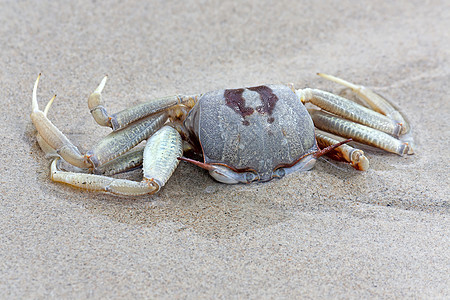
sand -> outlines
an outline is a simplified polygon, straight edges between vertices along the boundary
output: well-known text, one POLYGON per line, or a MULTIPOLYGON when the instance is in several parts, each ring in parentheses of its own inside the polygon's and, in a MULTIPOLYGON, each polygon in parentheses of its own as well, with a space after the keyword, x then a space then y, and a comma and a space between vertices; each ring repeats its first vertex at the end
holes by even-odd
MULTIPOLYGON (((0 85, 1 113, 0 298, 315 298, 450 298, 449 148, 450 8, 445 1, 366 1, 291 1, 234 3, 225 1, 183 1, 179 3, 127 1, 81 1, 63 3, 51 1, 4 1, 0 3, 0 85), (343 88, 316 76, 317 72, 329 73, 369 87, 391 99, 407 115, 414 129, 416 155, 402 157, 369 148, 364 149, 370 159, 371 170, 360 173, 345 165, 320 161, 312 171, 261 184, 227 186, 216 182, 203 171, 183 162, 163 190, 155 196, 123 197, 82 191, 49 180, 49 161, 37 145, 34 128, 30 120, 32 87, 39 71, 43 73, 38 92, 41 107, 54 93, 58 95, 48 117, 81 149, 86 150, 110 130, 97 126, 89 114, 86 99, 106 73, 110 76, 104 94, 108 109, 113 112, 149 99, 179 93, 187 94, 268 83, 293 83, 298 87, 314 87, 341 94, 343 88)), ((139 180, 140 173, 135 171, 129 177, 139 180)))

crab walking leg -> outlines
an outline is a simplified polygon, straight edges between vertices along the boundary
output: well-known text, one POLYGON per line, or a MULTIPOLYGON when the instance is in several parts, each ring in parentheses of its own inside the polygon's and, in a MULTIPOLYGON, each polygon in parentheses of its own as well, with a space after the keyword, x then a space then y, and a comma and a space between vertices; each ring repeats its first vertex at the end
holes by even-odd
POLYGON ((123 154, 141 142, 149 137, 159 129, 160 129, 167 120, 168 116, 166 112, 163 112, 158 114, 150 116, 118 131, 111 132, 89 151, 86 154, 95 169, 100 166, 110 161, 123 154))
POLYGON ((302 90, 297 90, 296 92, 302 102, 305 103, 309 102, 323 109, 324 110, 357 123, 362 124, 387 133, 396 136, 400 134, 402 127, 398 122, 387 117, 377 112, 342 97, 320 90, 307 88, 302 90))
POLYGON ((59 158, 56 158, 51 165, 51 178, 53 181, 68 184, 80 188, 93 191, 103 191, 121 195, 141 195, 154 193, 159 190, 159 186, 155 183, 148 181, 143 181, 139 182, 123 179, 119 179, 98 175, 68 172, 59 170, 58 163, 59 158))
POLYGON ((389 152, 401 155, 408 153, 410 150, 408 143, 405 143, 385 133, 369 127, 346 120, 322 111, 315 110, 311 110, 310 113, 315 126, 320 129, 346 138, 351 138, 356 141, 385 150, 389 152))
MULTIPOLYGON (((42 137, 38 132, 36 136, 37 141, 42 151, 45 153, 46 157, 51 158, 61 158, 61 157, 58 153, 58 151, 51 147, 42 137)), ((53 102, 56 97, 56 95, 55 94, 47 104, 43 112, 45 116, 46 118, 48 113, 48 112, 53 102)), ((83 168, 79 168, 77 169, 83 170, 83 168)))
POLYGON ((54 152, 58 154, 71 164, 81 168, 86 168, 90 167, 90 163, 86 159, 84 155, 82 155, 75 145, 73 145, 67 137, 47 118, 47 112, 51 104, 51 99, 44 112, 40 110, 37 101, 37 88, 41 74, 40 73, 33 88, 32 103, 32 112, 30 116, 32 121, 40 136, 45 143, 40 144, 45 145, 43 150, 47 152, 54 148, 54 152))
MULTIPOLYGON (((131 123, 150 115, 166 110, 179 104, 185 104, 186 102, 190 102, 194 103, 196 100, 193 98, 186 96, 176 95, 152 100, 126 109, 115 114, 111 115, 111 124, 114 131, 118 130, 127 126, 131 123)), ((192 106, 195 104, 191 104, 192 106)))
POLYGON ((101 93, 103 90, 108 76, 105 76, 95 91, 88 97, 88 105, 92 115, 97 123, 102 126, 110 127, 115 131, 119 130, 138 120, 139 120, 156 113, 161 112, 169 108, 180 104, 184 104, 193 107, 197 100, 199 95, 188 96, 176 95, 152 100, 126 109, 120 112, 110 115, 108 113, 105 107, 104 107, 101 93))
POLYGON ((46 157, 59 157, 59 156, 55 149, 52 148, 42 137, 39 133, 37 133, 36 138, 39 145, 42 151, 45 153, 46 157))
POLYGON ((148 140, 144 150, 144 157, 143 166, 144 178, 153 182, 156 182, 160 187, 164 186, 172 174, 175 170, 179 163, 178 158, 182 156, 183 152, 183 145, 181 136, 177 130, 170 126, 164 126, 148 140))
POLYGON ((180 134, 170 126, 164 126, 148 139, 144 152, 144 162, 143 166, 144 172, 144 179, 140 182, 123 179, 119 179, 98 175, 60 171, 57 166, 57 158, 52 162, 51 169, 51 177, 53 181, 61 182, 84 189, 95 191, 103 191, 121 195, 135 195, 152 194, 158 192, 165 184, 176 168, 179 162, 177 158, 182 155, 182 142, 180 134))
POLYGON ((113 160, 98 167, 94 169, 94 173, 100 175, 106 175, 108 176, 125 172, 135 169, 142 166, 143 162, 143 155, 144 147, 136 147, 113 160))
POLYGON ((400 111, 393 106, 387 99, 383 97, 369 89, 361 85, 357 85, 344 80, 337 77, 325 74, 319 73, 317 74, 324 78, 345 86, 351 89, 357 96, 365 101, 371 107, 376 111, 381 113, 392 119, 397 121, 401 125, 401 129, 399 133, 399 139, 404 142, 409 144, 409 150, 408 154, 413 154, 414 140, 411 127, 407 119, 402 115, 400 111))
MULTIPOLYGON (((144 154, 144 147, 140 147, 138 146, 113 160, 105 164, 98 167, 94 170, 95 174, 108 175, 112 175, 121 173, 129 171, 142 166, 143 162, 144 154)), ((192 146, 190 144, 183 142, 183 152, 192 150, 192 146)))
MULTIPOLYGON (((38 131, 36 136, 37 140, 38 143, 42 151, 43 150, 44 151, 47 157, 59 157, 55 149, 52 148, 41 136, 38 131)), ((46 106, 43 112, 45 117, 47 117, 48 112, 53 102, 56 97, 56 95, 54 95, 49 101, 46 106)))
MULTIPOLYGON (((363 151, 352 147, 347 144, 344 144, 336 148, 331 153, 331 157, 337 160, 341 160, 351 163, 352 167, 358 170, 363 171, 369 169, 369 160, 365 156, 363 151)), ((339 141, 326 134, 325 132, 316 129, 316 139, 321 148, 324 148, 338 143, 339 141)))
POLYGON ((410 131, 410 126, 406 119, 388 100, 369 89, 361 85, 357 85, 344 80, 337 77, 325 74, 319 73, 317 74, 324 78, 345 86, 351 89, 361 98, 366 101, 369 106, 376 111, 387 116, 392 119, 396 121, 401 124, 401 129, 399 133, 401 135, 405 134, 410 131))
POLYGON ((38 132, 38 141, 42 150, 51 156, 59 155, 66 161, 74 166, 81 168, 95 168, 123 154, 150 136, 160 128, 167 121, 168 113, 164 112, 147 117, 119 131, 113 132, 100 141, 92 150, 88 151, 86 155, 82 155, 78 149, 70 141, 46 116, 55 97, 51 99, 43 111, 39 110, 36 93, 40 75, 37 79, 33 90, 31 119, 38 132))

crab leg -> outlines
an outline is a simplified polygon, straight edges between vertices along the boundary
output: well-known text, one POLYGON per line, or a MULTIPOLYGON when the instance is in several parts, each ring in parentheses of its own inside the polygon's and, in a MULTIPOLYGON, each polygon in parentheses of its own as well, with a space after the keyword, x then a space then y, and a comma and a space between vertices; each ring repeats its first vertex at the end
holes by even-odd
POLYGON ((398 155, 402 155, 410 152, 409 144, 401 141, 385 133, 366 126, 349 121, 319 110, 310 110, 310 114, 316 127, 322 130, 347 138, 351 138, 356 141, 376 147, 398 155))
POLYGON ((105 163, 123 154, 150 136, 160 128, 167 121, 168 113, 164 111, 147 117, 134 123, 129 126, 118 131, 113 132, 107 136, 83 156, 80 152, 60 130, 47 118, 47 113, 54 98, 51 99, 43 111, 39 110, 36 93, 40 75, 39 75, 33 90, 32 109, 31 119, 37 130, 39 135, 38 140, 41 147, 46 153, 52 155, 56 154, 60 156, 69 163, 80 168, 96 168, 105 163))
POLYGON ((143 181, 139 182, 123 179, 119 179, 98 175, 71 172, 61 171, 58 167, 59 157, 53 160, 51 167, 51 178, 53 181, 68 184, 83 189, 94 191, 105 191, 120 195, 141 195, 149 193, 154 193, 158 191, 159 187, 151 182, 143 181))
POLYGON ((59 170, 57 164, 57 158, 52 162, 51 171, 52 180, 64 183, 84 189, 96 191, 103 191, 121 195, 135 195, 152 194, 158 192, 160 188, 164 186, 176 168, 179 162, 177 158, 182 155, 182 142, 180 134, 173 128, 169 126, 164 126, 148 139, 143 155, 144 162, 143 164, 144 176, 143 180, 139 182, 123 179, 119 179, 98 175, 67 172, 59 170))
POLYGON ((411 126, 407 120, 401 113, 398 109, 385 98, 376 93, 369 89, 361 85, 357 85, 344 80, 337 77, 325 74, 319 73, 317 74, 324 78, 345 86, 351 89, 359 98, 363 100, 374 110, 384 115, 393 120, 397 121, 400 125, 401 129, 398 135, 399 139, 404 142, 409 144, 409 150, 408 154, 413 154, 414 140, 412 134, 411 126))
MULTIPOLYGON (((55 157, 59 156, 54 148, 53 148, 43 139, 39 133, 36 134, 37 141, 41 149, 45 152, 46 156, 51 157, 55 157)), ((44 116, 47 117, 47 114, 53 102, 56 97, 56 95, 54 95, 49 101, 46 106, 43 112, 44 116)))
MULTIPOLYGON (((363 171, 367 170, 369 167, 369 160, 365 156, 363 151, 352 147, 347 144, 343 144, 332 151, 327 155, 336 160, 345 161, 350 163, 355 169, 363 171)), ((330 136, 326 133, 324 131, 316 130, 316 139, 320 147, 323 148, 336 144, 340 141, 330 136)))
POLYGON ((114 159, 123 154, 141 142, 149 137, 159 129, 166 122, 168 117, 167 112, 163 112, 155 115, 151 115, 144 119, 134 123, 118 131, 114 131, 109 134, 90 150, 86 154, 87 158, 92 162, 94 169, 114 159))
POLYGON ((140 147, 138 146, 120 156, 115 159, 97 167, 94 171, 95 174, 102 175, 112 175, 130 171, 137 168, 142 166, 143 160, 143 155, 144 147, 140 147))
POLYGON ((329 112, 357 123, 365 125, 392 135, 397 136, 401 133, 402 127, 398 122, 370 109, 342 97, 320 90, 307 88, 302 90, 297 90, 297 94, 302 102, 305 103, 309 102, 329 112))
POLYGON ((88 105, 92 115, 97 123, 102 126, 111 127, 115 131, 119 130, 138 120, 142 119, 146 117, 165 110, 176 105, 181 104, 188 105, 189 107, 193 107, 197 100, 199 95, 186 96, 180 95, 176 95, 152 100, 126 109, 115 114, 109 115, 104 106, 101 93, 103 90, 107 80, 107 76, 105 76, 97 88, 88 98, 88 105))
POLYGON ((357 85, 344 80, 340 78, 334 76, 321 73, 318 73, 318 75, 324 78, 345 86, 351 89, 356 94, 361 98, 367 102, 372 109, 382 114, 387 116, 392 119, 397 121, 401 126, 401 130, 399 134, 401 135, 405 134, 410 131, 410 127, 408 121, 403 116, 388 100, 369 89, 361 85, 357 85))
POLYGON ((54 149, 56 153, 63 157, 66 161, 75 166, 82 168, 86 168, 90 167, 90 163, 86 160, 85 156, 81 154, 77 147, 71 143, 69 139, 48 119, 46 115, 49 107, 50 107, 52 101, 51 99, 44 112, 39 109, 37 98, 37 88, 41 74, 40 73, 33 88, 32 105, 32 112, 30 116, 33 123, 44 143, 47 150, 54 149))

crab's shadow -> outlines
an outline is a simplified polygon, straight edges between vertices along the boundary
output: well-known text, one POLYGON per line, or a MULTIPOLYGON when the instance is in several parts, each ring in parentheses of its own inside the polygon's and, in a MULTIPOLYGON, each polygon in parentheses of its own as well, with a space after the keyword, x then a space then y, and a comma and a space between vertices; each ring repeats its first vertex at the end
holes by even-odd
MULTIPOLYGON (((316 189, 320 189, 319 185, 312 189, 308 189, 310 182, 315 180, 320 173, 335 170, 330 175, 339 181, 358 175, 352 170, 342 173, 340 169, 332 166, 318 168, 319 174, 314 171, 301 173, 297 176, 289 176, 280 180, 275 180, 265 183, 230 185, 222 184, 215 181, 203 170, 189 164, 181 163, 165 187, 157 195, 132 198, 128 197, 122 198, 112 195, 83 192, 91 198, 83 202, 85 207, 92 213, 105 215, 118 222, 141 226, 156 226, 168 222, 178 230, 192 230, 197 234, 210 238, 226 238, 250 231, 268 227, 285 222, 295 217, 299 213, 308 213, 318 209, 323 210, 325 206, 333 210, 333 202, 320 196, 316 189)), ((141 172, 136 172, 127 178, 140 180, 141 172)))
MULTIPOLYGON (((114 195, 81 192, 86 196, 83 204, 91 213, 105 215, 118 222, 141 226, 154 226, 164 223, 169 223, 178 230, 193 230, 198 234, 211 238, 228 237, 260 227, 270 226, 286 220, 290 217, 290 213, 282 204, 271 200, 269 196, 261 197, 262 189, 267 189, 266 184, 244 185, 235 185, 231 186, 215 182, 206 172, 191 165, 181 163, 166 185, 158 194, 152 196, 130 197, 118 197, 114 195)), ((126 177, 135 180, 140 180, 140 172, 138 171, 126 177)))

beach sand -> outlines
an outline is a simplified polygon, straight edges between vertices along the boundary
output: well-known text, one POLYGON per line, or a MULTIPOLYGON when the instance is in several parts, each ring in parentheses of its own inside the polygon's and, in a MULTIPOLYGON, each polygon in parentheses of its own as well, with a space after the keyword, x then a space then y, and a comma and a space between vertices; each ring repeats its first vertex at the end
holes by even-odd
MULTIPOLYGON (((450 93, 450 9, 446 1, 395 1, 316 1, 257 1, 239 4, 226 1, 188 1, 168 3, 164 1, 81 1, 62 3, 51 1, 4 1, 0 3, 0 85, 1 113, 0 298, 254 298, 450 298, 450 223, 449 219, 450 93), (49 178, 49 161, 36 143, 36 132, 29 118, 33 84, 40 71, 42 75, 37 97, 42 108, 54 93, 58 95, 48 117, 84 152, 110 131, 95 124, 87 107, 87 98, 106 73, 110 77, 103 94, 109 111, 114 112, 150 99, 179 93, 188 94, 269 83, 294 83, 298 88, 311 87, 341 94, 343 87, 316 76, 317 72, 329 73, 369 87, 390 99, 407 115, 414 130, 416 154, 403 157, 364 147, 372 167, 366 172, 357 172, 347 165, 320 160, 312 171, 295 174, 268 183, 230 186, 215 182, 205 171, 182 162, 163 190, 155 196, 124 197, 84 191, 53 182, 49 178)), ((141 175, 138 170, 127 177, 139 180, 141 175)))

